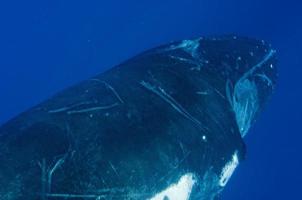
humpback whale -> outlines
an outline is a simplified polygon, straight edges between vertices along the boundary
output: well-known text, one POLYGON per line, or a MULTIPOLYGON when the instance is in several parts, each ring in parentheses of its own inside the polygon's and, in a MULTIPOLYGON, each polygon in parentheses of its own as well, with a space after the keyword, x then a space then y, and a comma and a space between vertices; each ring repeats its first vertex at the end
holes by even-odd
POLYGON ((162 200, 210 200, 217 199, 238 165, 245 158, 245 145, 243 139, 270 97, 275 87, 277 75, 275 50, 265 41, 231 35, 226 36, 204 37, 174 42, 148 50, 98 75, 66 89, 9 121, 0 127, 0 200, 162 200))

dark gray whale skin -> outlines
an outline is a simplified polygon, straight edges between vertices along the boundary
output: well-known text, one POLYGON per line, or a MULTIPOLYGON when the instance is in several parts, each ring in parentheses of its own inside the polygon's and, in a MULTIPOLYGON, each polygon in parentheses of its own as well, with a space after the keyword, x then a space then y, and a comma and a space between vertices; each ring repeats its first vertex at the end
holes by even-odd
POLYGON ((99 75, 67 89, 9 121, 0 128, 0 200, 61 200, 68 199, 145 200, 209 200, 218 198, 230 175, 245 155, 245 148, 243 137, 271 95, 276 83, 275 51, 266 42, 247 38, 229 35, 227 36, 207 37, 170 43, 147 51, 99 75))

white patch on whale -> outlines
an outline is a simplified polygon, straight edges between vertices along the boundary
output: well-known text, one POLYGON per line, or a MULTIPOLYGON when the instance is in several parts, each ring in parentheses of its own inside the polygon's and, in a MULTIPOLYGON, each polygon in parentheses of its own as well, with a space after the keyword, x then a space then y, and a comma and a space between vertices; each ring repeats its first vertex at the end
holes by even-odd
POLYGON ((161 200, 166 199, 168 198, 170 200, 188 200, 190 197, 191 192, 193 187, 196 182, 192 173, 188 173, 184 175, 183 175, 178 182, 169 186, 168 188, 161 192, 157 194, 149 200, 161 200))
POLYGON ((221 175, 220 173, 219 185, 222 187, 224 187, 227 183, 235 170, 237 167, 239 163, 238 155, 237 151, 232 155, 232 159, 226 164, 222 170, 221 175))

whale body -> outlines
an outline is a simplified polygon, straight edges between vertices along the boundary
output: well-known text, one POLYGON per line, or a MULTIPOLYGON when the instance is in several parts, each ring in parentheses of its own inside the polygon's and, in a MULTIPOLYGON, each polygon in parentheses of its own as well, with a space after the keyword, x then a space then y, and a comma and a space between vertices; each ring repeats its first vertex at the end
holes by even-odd
POLYGON ((5 123, 0 129, 0 200, 6 200, 128 200, 210 200, 217 199, 234 171, 245 155, 244 137, 271 95, 276 83, 276 59, 275 50, 264 41, 230 35, 226 36, 205 37, 175 42, 157 47, 140 54, 113 68, 63 91, 5 123))

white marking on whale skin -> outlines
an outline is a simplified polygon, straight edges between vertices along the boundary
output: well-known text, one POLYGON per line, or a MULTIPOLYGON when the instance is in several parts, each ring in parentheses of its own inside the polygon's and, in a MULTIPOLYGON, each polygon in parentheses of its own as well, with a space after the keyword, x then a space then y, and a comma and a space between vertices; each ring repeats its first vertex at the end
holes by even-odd
POLYGON ((178 112, 186 118, 191 121, 199 127, 203 129, 205 128, 199 120, 194 117, 184 108, 171 96, 165 92, 165 90, 159 87, 154 86, 147 82, 143 81, 141 81, 140 84, 145 88, 157 95, 169 104, 178 112))
POLYGON ((252 67, 235 83, 234 87, 230 80, 227 80, 226 85, 226 95, 229 102, 235 114, 238 127, 242 137, 246 135, 250 127, 256 113, 259 107, 258 96, 258 90, 255 82, 249 79, 250 76, 258 77, 265 81, 267 81, 268 85, 272 85, 272 81, 264 74, 255 74, 256 70, 261 67, 275 54, 275 50, 270 50, 264 57, 261 61, 252 67))
POLYGON ((107 195, 103 195, 87 194, 64 194, 56 193, 52 193, 50 194, 46 194, 46 197, 51 198, 55 198, 68 199, 72 199, 76 198, 78 199, 82 198, 87 199, 91 199, 98 200, 106 198, 107 195))
POLYGON ((233 104, 233 109, 236 115, 236 119, 240 132, 243 138, 245 136, 250 128, 252 122, 257 111, 259 107, 258 96, 258 92, 256 84, 248 79, 244 79, 236 84, 234 89, 233 104))
POLYGON ((196 94, 201 95, 208 95, 210 93, 207 91, 197 91, 196 94))
POLYGON ((123 104, 124 102, 120 96, 114 88, 113 86, 108 83, 104 81, 102 81, 98 79, 94 79, 96 78, 92 79, 89 80, 93 81, 96 81, 104 84, 106 87, 107 88, 112 91, 112 92, 119 101, 123 104))
POLYGON ((59 113, 67 111, 77 107, 83 106, 91 104, 94 104, 98 102, 96 101, 86 101, 88 102, 83 102, 75 104, 68 106, 63 107, 47 111, 49 112, 47 113, 59 113))
POLYGON ((265 55, 263 59, 249 70, 238 80, 240 81, 247 78, 249 76, 253 74, 257 69, 258 68, 262 67, 276 52, 275 50, 270 50, 270 52, 265 55))
POLYGON ((192 173, 188 173, 184 175, 183 175, 178 182, 169 186, 168 188, 161 192, 157 194, 149 200, 161 200, 165 199, 174 200, 189 200, 192 190, 193 187, 196 182, 192 173))
POLYGON ((256 76, 262 79, 262 80, 267 82, 268 86, 272 86, 273 84, 272 85, 272 80, 268 78, 268 76, 263 73, 264 74, 258 74, 254 75, 256 76))
MULTIPOLYGON (((119 105, 118 101, 109 105, 97 106, 96 106, 83 109, 77 109, 77 107, 83 106, 87 105, 87 106, 95 104, 96 104, 99 102, 96 100, 92 101, 90 101, 78 103, 73 105, 63 107, 54 109, 53 110, 49 110, 48 113, 53 114, 58 113, 67 112, 68 115, 73 114, 79 113, 83 113, 101 110, 109 109, 119 105)), ((116 90, 108 83, 104 81, 102 81, 98 79, 89 79, 92 81, 96 81, 101 83, 104 84, 107 89, 110 90, 120 103, 120 104, 124 104, 124 102, 123 100, 116 90)), ((90 91, 88 90, 84 91, 86 92, 86 93, 90 91)))
POLYGON ((172 59, 178 60, 182 62, 190 64, 195 66, 196 67, 192 67, 191 70, 195 70, 200 71, 201 68, 203 64, 202 62, 194 60, 195 59, 189 59, 177 56, 170 55, 169 57, 172 59))
POLYGON ((226 164, 222 170, 221 175, 220 173, 219 185, 222 187, 224 187, 227 183, 235 170, 237 167, 239 163, 238 155, 237 150, 233 155, 231 160, 226 164))
POLYGON ((176 45, 172 45, 166 50, 171 50, 182 49, 186 52, 190 54, 193 58, 198 58, 198 54, 197 54, 198 52, 197 51, 200 44, 199 41, 200 43, 201 38, 197 38, 199 39, 191 40, 183 40, 180 44, 176 45))
POLYGON ((102 106, 94 107, 85 109, 77 110, 72 110, 67 112, 68 115, 77 114, 91 112, 100 110, 104 110, 108 109, 113 108, 119 105, 119 103, 114 103, 110 105, 102 106))
POLYGON ((173 59, 179 60, 184 62, 188 62, 188 63, 192 62, 192 61, 186 58, 180 57, 178 57, 170 55, 169 57, 173 59))

